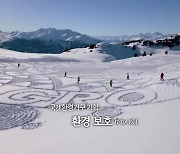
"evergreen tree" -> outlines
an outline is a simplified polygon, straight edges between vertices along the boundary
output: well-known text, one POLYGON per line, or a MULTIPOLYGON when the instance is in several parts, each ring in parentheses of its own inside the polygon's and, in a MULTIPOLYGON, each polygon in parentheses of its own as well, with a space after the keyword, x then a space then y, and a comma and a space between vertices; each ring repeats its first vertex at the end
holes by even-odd
POLYGON ((145 52, 144 50, 143 56, 147 56, 146 50, 145 52))
POLYGON ((136 50, 136 46, 134 45, 132 48, 132 50, 136 50))
POLYGON ((138 54, 136 53, 135 52, 134 57, 138 57, 138 54))

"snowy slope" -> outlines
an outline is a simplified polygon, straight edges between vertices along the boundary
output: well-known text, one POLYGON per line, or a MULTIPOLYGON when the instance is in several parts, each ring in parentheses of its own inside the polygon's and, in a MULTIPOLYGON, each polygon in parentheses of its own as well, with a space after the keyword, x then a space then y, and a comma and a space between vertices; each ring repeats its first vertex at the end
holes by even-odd
POLYGON ((2 49, 0 49, 0 57, 2 63, 2 61, 9 62, 21 63, 24 62, 34 62, 43 61, 43 60, 51 62, 55 61, 60 62, 74 62, 72 61, 81 62, 98 62, 109 61, 116 60, 111 55, 99 53, 100 52, 88 52, 91 51, 87 48, 76 48, 78 49, 73 49, 69 52, 65 52, 61 54, 55 54, 51 55, 47 54, 39 54, 33 53, 35 54, 29 53, 23 53, 10 50, 2 49))
POLYGON ((120 43, 115 42, 113 43, 98 43, 95 48, 91 49, 87 48, 79 48, 70 50, 67 52, 62 53, 61 56, 70 57, 68 58, 73 58, 81 60, 102 61, 105 62, 117 60, 125 59, 134 57, 135 52, 138 56, 142 56, 143 52, 146 51, 147 55, 154 54, 159 54, 164 55, 166 50, 171 55, 180 55, 180 50, 179 46, 173 47, 175 48, 170 49, 167 47, 152 47, 142 46, 142 44, 137 45, 137 43, 132 43, 128 45, 123 45, 120 43), (136 48, 135 50, 132 49, 135 44, 136 48))
POLYGON ((117 60, 129 58, 133 57, 136 52, 138 55, 142 55, 139 49, 135 50, 131 50, 133 49, 129 47, 127 47, 119 43, 98 43, 95 48, 91 49, 89 47, 85 48, 79 48, 70 50, 67 52, 62 53, 61 56, 64 56, 74 58, 81 60, 101 61, 105 62, 117 60))
POLYGON ((60 154, 72 154, 76 153, 81 154, 107 154, 111 153, 134 154, 179 154, 180 134, 179 112, 180 104, 180 55, 170 54, 166 55, 159 53, 151 56, 131 58, 117 61, 103 62, 109 55, 97 51, 106 48, 101 45, 90 53, 88 48, 80 49, 75 49, 65 53, 56 55, 40 54, 20 53, 3 49, 0 49, 0 148, 0 153, 3 154, 60 154), (51 103, 56 104, 70 103, 79 104, 99 104, 99 111, 84 109, 84 111, 70 111, 52 110, 51 103), (71 123, 73 115, 90 116, 91 120, 89 128, 82 127, 74 127, 71 123), (110 116, 112 119, 113 126, 94 126, 94 117, 98 115, 105 116, 110 116), (127 120, 137 118, 138 125, 117 125, 113 122, 115 118, 127 120), (165 81, 160 81, 159 76, 162 71, 165 75, 165 81), (77 76, 81 76, 81 81, 77 85, 77 76), (111 79, 113 80, 113 87, 108 86, 111 79), (130 80, 126 80, 127 71, 130 75, 130 80), (63 77, 66 70, 68 77, 63 77), (16 67, 18 62, 20 62, 20 68, 16 67))
POLYGON ((141 55, 141 53, 139 49, 137 48, 136 50, 132 50, 132 48, 127 46, 125 46, 120 43, 119 43, 113 42, 115 43, 99 43, 98 45, 98 49, 96 49, 102 53, 106 53, 105 54, 111 55, 117 60, 129 58, 133 57, 135 53, 138 53, 136 54, 141 55))

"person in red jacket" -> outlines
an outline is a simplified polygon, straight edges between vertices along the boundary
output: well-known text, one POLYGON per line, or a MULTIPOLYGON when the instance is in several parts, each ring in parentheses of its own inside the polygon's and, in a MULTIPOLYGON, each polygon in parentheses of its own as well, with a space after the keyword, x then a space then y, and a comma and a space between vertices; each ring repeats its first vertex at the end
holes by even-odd
POLYGON ((163 80, 164 82, 164 73, 161 73, 160 77, 162 82, 163 80))

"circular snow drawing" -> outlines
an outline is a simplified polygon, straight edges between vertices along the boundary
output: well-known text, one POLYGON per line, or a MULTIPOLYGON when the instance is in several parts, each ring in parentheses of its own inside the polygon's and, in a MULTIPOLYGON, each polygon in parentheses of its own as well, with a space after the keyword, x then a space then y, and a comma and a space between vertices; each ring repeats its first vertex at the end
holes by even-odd
POLYGON ((99 109, 99 110, 92 113, 93 115, 94 116, 98 117, 99 116, 103 116, 101 117, 108 116, 112 117, 117 116, 123 113, 121 108, 111 107, 103 107, 99 109))
POLYGON ((124 107, 138 105, 147 104, 151 102, 157 98, 157 94, 153 91, 148 89, 149 88, 147 88, 142 90, 140 89, 134 90, 122 91, 118 91, 114 93, 113 93, 105 98, 105 99, 108 104, 115 105, 119 107, 124 107))
POLYGON ((140 93, 134 92, 130 93, 128 93, 123 95, 118 98, 120 100, 127 102, 132 102, 140 100, 144 98, 144 95, 140 93))
POLYGON ((30 122, 34 120, 35 120, 39 113, 39 112, 31 107, 28 107, 16 105, 8 105, 0 104, 0 130, 3 130, 12 128, 17 127, 30 122))

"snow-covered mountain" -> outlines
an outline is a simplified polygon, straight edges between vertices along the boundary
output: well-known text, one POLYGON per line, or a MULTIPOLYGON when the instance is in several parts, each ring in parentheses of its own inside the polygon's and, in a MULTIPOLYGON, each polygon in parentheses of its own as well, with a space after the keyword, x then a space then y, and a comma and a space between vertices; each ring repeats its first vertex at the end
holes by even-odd
POLYGON ((23 39, 29 39, 27 40, 34 39, 38 39, 51 40, 55 40, 72 41, 80 41, 84 43, 93 44, 97 43, 99 41, 96 39, 91 37, 84 34, 79 33, 71 30, 69 29, 58 30, 54 28, 49 28, 45 29, 41 28, 39 30, 30 32, 21 32, 17 31, 9 32, 4 32, 0 31, 0 42, 8 41, 16 38, 23 39))
POLYGON ((31 32, 21 32, 17 31, 9 32, 4 32, 0 31, 0 47, 17 51, 26 52, 50 53, 58 53, 62 52, 67 49, 77 48, 82 47, 88 46, 94 44, 96 44, 101 41, 99 40, 91 37, 71 30, 69 29, 58 30, 54 28, 50 28, 46 29, 41 28, 39 30, 31 32))
POLYGON ((173 34, 164 34, 157 32, 153 32, 149 33, 143 33, 145 34, 141 33, 136 35, 129 35, 113 36, 97 36, 96 38, 101 40, 109 42, 115 41, 124 42, 122 41, 137 40, 141 39, 146 40, 150 40, 163 39, 163 38, 171 36, 173 34))

